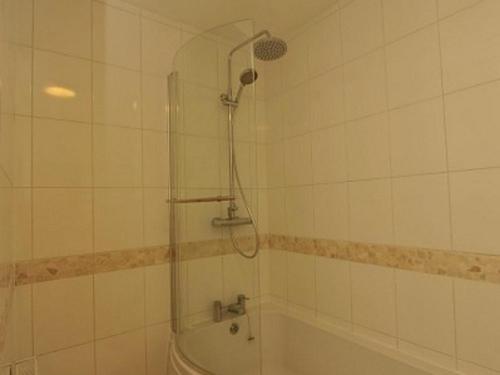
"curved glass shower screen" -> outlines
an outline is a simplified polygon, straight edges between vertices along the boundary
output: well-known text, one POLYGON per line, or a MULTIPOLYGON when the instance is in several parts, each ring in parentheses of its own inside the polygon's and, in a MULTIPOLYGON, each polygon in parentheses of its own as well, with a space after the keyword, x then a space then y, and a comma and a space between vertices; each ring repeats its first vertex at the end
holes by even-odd
POLYGON ((230 54, 231 50, 254 35, 253 22, 243 21, 220 27, 192 38, 179 50, 174 60, 174 71, 169 78, 171 119, 170 127, 171 193, 172 303, 176 349, 183 358, 202 373, 222 375, 228 374, 260 374, 260 317, 257 300, 259 294, 258 249, 257 212, 257 151, 255 90, 258 76, 255 69, 251 42, 230 54))

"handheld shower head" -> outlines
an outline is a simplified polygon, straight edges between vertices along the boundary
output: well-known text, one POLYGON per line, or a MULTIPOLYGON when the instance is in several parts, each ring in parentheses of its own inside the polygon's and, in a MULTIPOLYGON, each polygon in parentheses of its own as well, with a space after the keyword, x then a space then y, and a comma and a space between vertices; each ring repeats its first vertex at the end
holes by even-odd
POLYGON ((245 86, 253 84, 258 78, 258 73, 254 69, 248 68, 247 67, 240 75, 240 84, 235 100, 236 103, 238 103, 241 96, 244 88, 245 86))

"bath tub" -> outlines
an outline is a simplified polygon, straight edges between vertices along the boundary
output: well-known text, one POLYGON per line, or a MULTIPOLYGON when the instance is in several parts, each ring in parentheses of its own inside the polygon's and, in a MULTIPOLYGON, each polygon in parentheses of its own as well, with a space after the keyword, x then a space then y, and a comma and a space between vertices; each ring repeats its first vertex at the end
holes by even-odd
POLYGON ((249 341, 248 322, 246 316, 196 329, 180 337, 180 346, 189 350, 189 356, 195 363, 202 364, 209 372, 199 369, 195 369, 187 363, 177 346, 172 343, 169 358, 170 375, 212 374, 217 375, 391 375, 450 375, 454 373, 410 357, 405 357, 395 350, 390 348, 377 349, 375 345, 351 338, 348 333, 343 334, 311 323, 272 306, 265 306, 260 313, 262 326, 258 327, 255 312, 251 321, 252 329, 255 339, 249 341), (233 335, 228 331, 233 323, 239 324, 239 332, 233 335), (258 360, 261 353, 262 361, 258 360))

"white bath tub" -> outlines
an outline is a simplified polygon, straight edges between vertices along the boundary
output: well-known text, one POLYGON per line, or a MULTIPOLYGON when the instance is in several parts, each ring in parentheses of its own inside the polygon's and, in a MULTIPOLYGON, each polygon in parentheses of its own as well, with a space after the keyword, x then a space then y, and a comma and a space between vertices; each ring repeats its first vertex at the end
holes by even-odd
POLYGON ((241 317, 231 321, 226 321, 194 330, 183 336, 181 346, 189 351, 189 356, 195 363, 202 364, 209 372, 196 370, 186 364, 176 346, 171 344, 170 361, 170 375, 212 374, 219 375, 369 375, 424 375, 435 374, 446 375, 452 373, 413 359, 397 358, 397 354, 391 356, 390 349, 380 351, 328 330, 320 328, 275 309, 267 307, 262 310, 261 328, 256 326, 256 319, 252 319, 252 329, 255 335, 255 340, 248 341, 248 326, 246 317, 241 317), (229 333, 230 326, 234 321, 241 327, 236 336, 229 333), (261 353, 262 361, 258 360, 261 353))

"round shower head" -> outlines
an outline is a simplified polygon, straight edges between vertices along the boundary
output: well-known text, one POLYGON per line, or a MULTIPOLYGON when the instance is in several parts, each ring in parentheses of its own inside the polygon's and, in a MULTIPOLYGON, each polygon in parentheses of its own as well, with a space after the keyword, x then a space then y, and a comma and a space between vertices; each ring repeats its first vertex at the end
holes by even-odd
POLYGON ((240 76, 240 81, 242 86, 246 86, 247 85, 252 84, 256 81, 258 77, 258 73, 254 69, 248 68, 243 71, 240 76))
POLYGON ((254 56, 260 60, 269 61, 278 59, 282 57, 286 54, 287 50, 287 43, 283 40, 272 36, 260 39, 254 43, 254 56))

